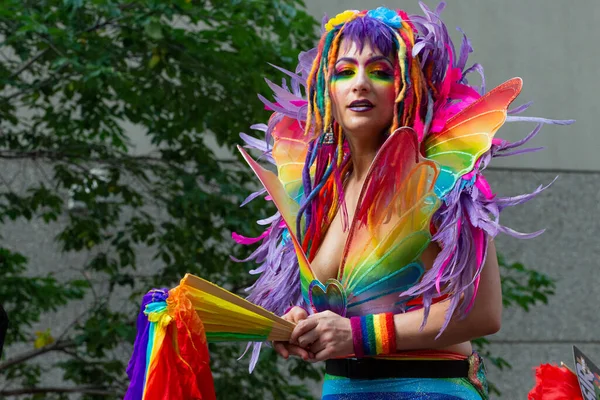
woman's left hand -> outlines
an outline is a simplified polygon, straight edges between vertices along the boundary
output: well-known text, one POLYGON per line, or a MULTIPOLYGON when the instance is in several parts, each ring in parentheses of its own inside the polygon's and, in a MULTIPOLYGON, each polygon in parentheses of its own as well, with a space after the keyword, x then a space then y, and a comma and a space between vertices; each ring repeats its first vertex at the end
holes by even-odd
POLYGON ((350 319, 342 317, 331 311, 324 311, 310 316, 306 319, 299 322, 292 333, 290 343, 296 344, 310 351, 315 355, 314 359, 308 361, 323 361, 332 358, 347 356, 353 353, 353 346, 352 333, 350 319))

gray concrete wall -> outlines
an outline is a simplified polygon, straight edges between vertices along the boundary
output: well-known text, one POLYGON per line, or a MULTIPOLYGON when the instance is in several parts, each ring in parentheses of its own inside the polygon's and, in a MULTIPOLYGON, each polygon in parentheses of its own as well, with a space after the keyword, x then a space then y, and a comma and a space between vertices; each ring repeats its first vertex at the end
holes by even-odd
MULTIPOLYGON (((528 313, 518 309, 511 309, 504 312, 502 330, 491 338, 496 344, 492 346, 493 353, 504 357, 512 363, 514 369, 507 371, 490 370, 490 377, 503 391, 506 399, 525 399, 534 382, 532 367, 545 362, 559 363, 563 361, 573 367, 572 345, 576 345, 596 362, 600 362, 600 315, 597 310, 600 297, 600 287, 598 235, 600 231, 600 205, 600 173, 572 173, 564 172, 550 189, 531 202, 517 208, 506 210, 502 217, 503 224, 521 231, 533 231, 544 227, 548 230, 541 236, 531 240, 519 240, 504 236, 499 236, 496 247, 511 261, 521 261, 527 266, 549 275, 557 280, 556 295, 551 297, 548 305, 535 307, 528 313)), ((537 184, 549 182, 557 175, 553 172, 541 172, 496 170, 487 173, 493 188, 500 194, 512 195, 531 191, 537 184)))

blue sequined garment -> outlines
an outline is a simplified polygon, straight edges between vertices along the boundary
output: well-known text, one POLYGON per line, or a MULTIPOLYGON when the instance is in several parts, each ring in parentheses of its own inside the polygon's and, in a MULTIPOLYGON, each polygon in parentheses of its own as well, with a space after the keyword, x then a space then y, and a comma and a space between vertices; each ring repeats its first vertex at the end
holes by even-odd
POLYGON ((326 374, 322 392, 322 400, 487 400, 489 396, 484 367, 478 355, 474 353, 469 359, 471 365, 477 369, 470 372, 471 378, 456 378, 440 379, 418 378, 364 379, 353 379, 326 374))

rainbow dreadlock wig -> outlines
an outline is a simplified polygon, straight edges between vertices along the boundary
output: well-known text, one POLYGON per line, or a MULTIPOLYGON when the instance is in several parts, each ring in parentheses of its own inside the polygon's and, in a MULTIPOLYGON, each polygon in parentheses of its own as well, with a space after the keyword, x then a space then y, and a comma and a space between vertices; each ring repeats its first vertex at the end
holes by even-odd
POLYGON ((350 154, 340 125, 333 120, 330 87, 334 73, 334 68, 342 42, 354 43, 361 52, 367 42, 383 54, 393 56, 394 66, 395 107, 393 120, 388 129, 388 134, 403 126, 411 126, 421 139, 432 123, 434 104, 434 66, 432 60, 422 65, 418 57, 411 56, 416 43, 415 28, 405 12, 380 8, 372 11, 346 11, 326 23, 307 81, 307 93, 308 101, 305 131, 307 137, 317 137, 310 145, 310 150, 304 165, 304 193, 308 194, 304 200, 296 224, 303 246, 311 260, 318 249, 323 235, 341 205, 344 223, 347 227, 347 215, 344 202, 342 178, 351 168, 350 154), (313 179, 309 179, 310 167, 317 168, 313 179), (300 229, 303 222, 306 230, 300 229), (422 72, 428 70, 428 76, 422 72))
MULTIPOLYGON (((258 96, 273 113, 268 124, 258 124, 251 127, 265 133, 264 141, 241 133, 246 146, 260 152, 262 158, 276 165, 281 189, 270 186, 264 172, 256 172, 266 188, 250 195, 242 205, 268 192, 280 212, 257 223, 269 226, 259 238, 250 238, 234 233, 232 238, 242 245, 260 244, 244 262, 255 260, 260 266, 250 272, 259 275, 247 299, 279 315, 295 304, 313 312, 329 309, 346 316, 380 312, 407 312, 419 308, 425 308, 424 326, 432 302, 446 298, 450 305, 442 332, 453 316, 462 317, 472 308, 486 255, 488 240, 499 232, 522 238, 534 237, 542 233, 522 234, 500 225, 499 216, 504 208, 527 202, 543 190, 542 185, 532 193, 503 199, 492 192, 482 172, 493 158, 533 151, 538 149, 515 150, 538 133, 542 124, 568 124, 572 122, 511 115, 526 111, 530 103, 508 111, 508 106, 520 92, 521 80, 517 77, 487 93, 481 64, 466 65, 472 45, 464 34, 458 54, 440 15, 446 4, 442 3, 433 11, 422 4, 424 17, 381 7, 370 11, 348 10, 325 22, 318 47, 300 54, 296 73, 280 69, 292 80, 280 86, 267 81, 273 91, 274 101, 258 96), (395 109, 386 139, 363 187, 354 221, 348 221, 344 203, 343 180, 352 168, 349 148, 342 129, 333 117, 330 87, 340 47, 353 42, 359 51, 367 44, 394 59, 395 109), (343 225, 350 233, 338 277, 330 282, 317 282, 310 265, 332 220, 338 211, 342 213, 343 225), (404 208, 418 205, 419 215, 401 216, 421 224, 408 228, 400 223, 388 235, 398 235, 404 228, 406 237, 390 242, 387 238, 378 237, 376 221, 388 221, 381 215, 396 207, 387 200, 398 197, 391 187, 422 194, 420 199, 404 200, 404 208), (520 142, 511 143, 493 136, 503 123, 515 121, 537 122, 536 128, 520 142), (441 250, 431 268, 424 270, 418 261, 420 253, 430 240, 437 242, 441 250), (473 72, 480 73, 481 86, 470 85, 466 76, 473 72), (404 259, 387 257, 398 248, 415 257, 404 259), (393 173, 392 164, 404 166, 405 172, 393 173), (425 171, 418 184, 413 181, 417 171, 425 171), (376 290, 375 283, 386 279, 389 284, 376 290)), ((254 346, 251 370, 257 359, 260 347, 258 343, 254 346)))
POLYGON ((413 126, 417 120, 422 132, 422 120, 417 110, 421 110, 420 100, 427 97, 426 90, 420 68, 412 65, 411 59, 407 55, 414 45, 413 27, 394 12, 392 18, 384 22, 385 15, 375 10, 363 12, 346 11, 327 23, 319 44, 307 83, 308 104, 305 131, 306 136, 316 136, 304 166, 304 192, 308 194, 300 210, 300 215, 296 222, 300 238, 304 238, 303 245, 311 260, 319 247, 320 239, 338 210, 338 205, 342 205, 345 225, 347 225, 346 211, 344 205, 342 178, 351 168, 350 156, 341 126, 333 120, 330 87, 334 73, 334 66, 343 41, 355 43, 360 51, 368 43, 385 55, 394 55, 395 64, 394 79, 396 103, 393 122, 388 133, 393 131, 400 126, 413 126), (314 165, 317 170, 313 180, 309 179, 310 169, 314 165), (301 222, 305 222, 306 232, 301 229, 301 222), (415 81, 411 80, 411 71, 415 81))

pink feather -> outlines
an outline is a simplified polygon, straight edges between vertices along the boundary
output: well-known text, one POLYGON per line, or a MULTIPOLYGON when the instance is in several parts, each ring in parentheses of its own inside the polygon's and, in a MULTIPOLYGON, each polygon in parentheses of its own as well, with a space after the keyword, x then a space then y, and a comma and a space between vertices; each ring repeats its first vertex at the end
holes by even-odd
POLYGON ((240 235, 235 232, 232 232, 232 239, 239 244, 248 245, 254 244, 267 237, 271 229, 272 228, 269 228, 263 232, 260 236, 253 238, 240 235))
POLYGON ((493 199, 495 196, 491 189, 490 185, 486 179, 483 175, 478 175, 475 182, 475 186, 481 191, 488 200, 493 199))

